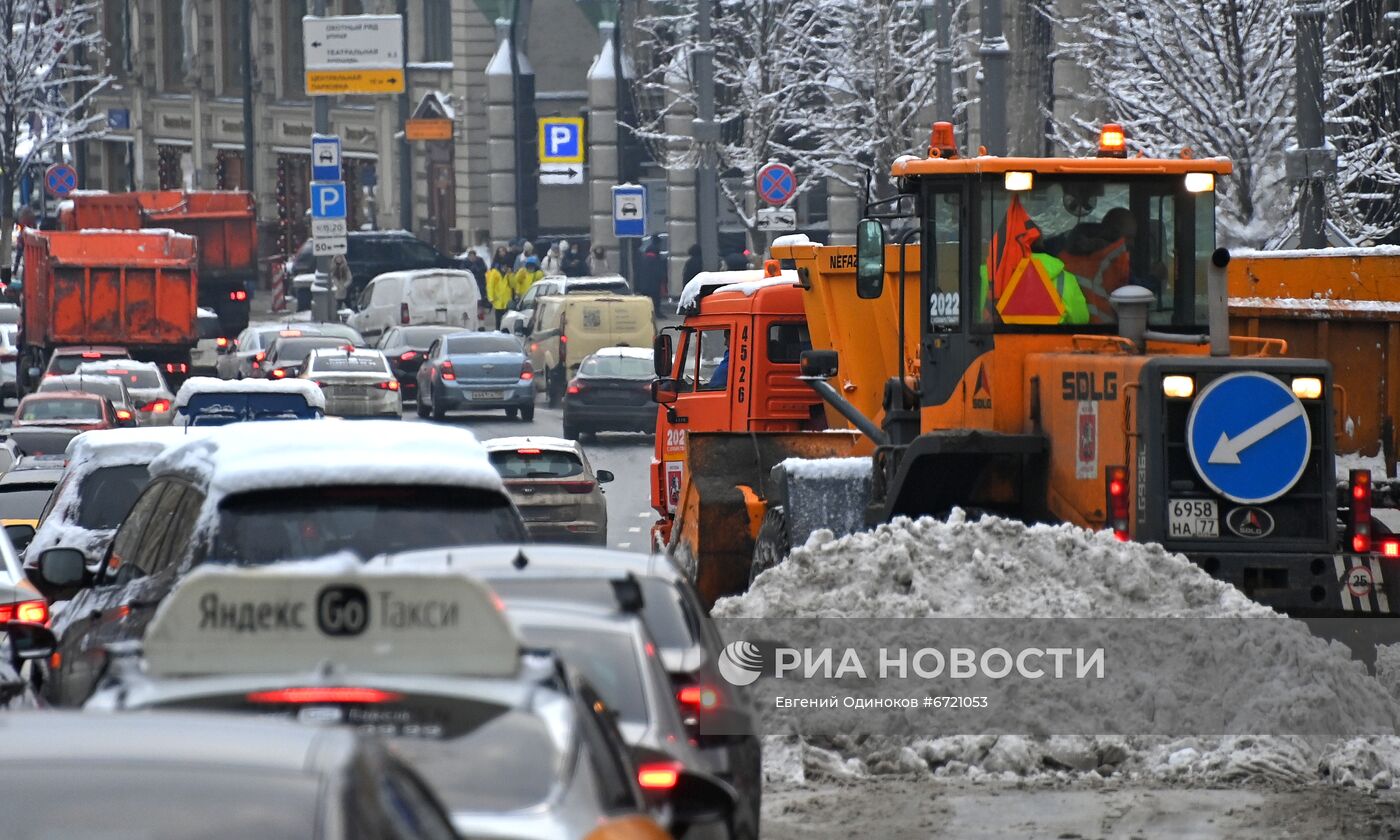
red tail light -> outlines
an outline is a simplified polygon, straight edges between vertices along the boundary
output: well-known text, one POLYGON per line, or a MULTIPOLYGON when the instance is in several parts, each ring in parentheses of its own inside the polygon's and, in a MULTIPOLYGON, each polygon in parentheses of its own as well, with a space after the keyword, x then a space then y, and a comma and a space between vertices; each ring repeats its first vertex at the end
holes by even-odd
POLYGON ((698 710, 710 710, 716 708, 719 704, 719 695, 712 687, 698 686, 685 686, 677 693, 677 698, 681 705, 698 710))
POLYGON ((1387 558, 1396 559, 1400 559, 1400 537, 1387 537, 1381 539, 1377 546, 1377 552, 1387 558))
POLYGON ((229 346, 230 340, 226 337, 217 337, 216 340, 216 346, 220 348, 225 348, 229 346))
POLYGON ((523 365, 522 371, 520 377, 521 381, 529 381, 533 379, 533 370, 532 363, 528 360, 526 360, 523 365))
POLYGON ((400 318, 401 324, 407 325, 411 323, 411 319, 409 306, 406 302, 402 302, 400 309, 400 318))
POLYGON ((188 364, 184 363, 166 363, 164 367, 167 373, 188 373, 188 364))
POLYGON ((1358 554, 1370 552, 1372 547, 1372 493, 1371 472, 1366 469, 1352 469, 1349 474, 1349 481, 1351 501, 1348 523, 1348 534, 1351 550, 1358 554))
POLYGON ((566 394, 579 394, 582 389, 577 380, 575 380, 570 382, 566 390, 566 394))
POLYGON ((383 390, 394 391, 400 390, 400 383, 396 380, 390 380, 376 383, 376 388, 383 390))
POLYGON ((246 290, 236 290, 229 293, 229 298, 230 300, 239 302, 247 300, 248 296, 246 290))
POLYGON ((131 420, 134 415, 130 410, 124 409, 117 409, 115 413, 117 418, 120 420, 131 420))
POLYGON ((269 372, 269 377, 275 379, 281 379, 287 377, 287 370, 280 367, 269 372))
POLYGON ((567 344, 568 340, 567 335, 560 335, 560 339, 561 344, 567 344))
POLYGON ((418 356, 416 351, 409 350, 405 352, 398 357, 402 361, 410 361, 418 356))
POLYGON ((255 365, 265 360, 266 356, 266 351, 258 351, 253 358, 253 360, 255 365))
POLYGON ((142 406, 140 410, 144 412, 155 413, 164 413, 169 410, 171 404, 169 400, 159 399, 142 406))
POLYGON ((445 381, 455 381, 455 370, 451 361, 446 359, 439 367, 439 374, 441 379, 445 381))
POLYGON ((246 695, 246 700, 251 703, 266 704, 309 704, 332 703, 387 703, 402 700, 402 694, 372 688, 333 686, 288 688, 254 692, 246 695))
POLYGON ((83 352, 81 355, 82 358, 87 359, 99 359, 104 358, 102 354, 98 352, 83 352))
POLYGON ((1107 524, 1113 531, 1116 538, 1121 541, 1127 541, 1129 537, 1129 502, 1128 471, 1126 467, 1113 466, 1106 469, 1106 494, 1107 524))
POLYGON ((536 456, 542 454, 542 450, 535 448, 522 448, 517 450, 517 454, 522 455, 529 455, 536 456))
POLYGON ((669 790, 675 787, 678 782, 683 766, 676 762, 655 762, 643 764, 638 767, 638 784, 645 790, 669 790))
POLYGON ((0 604, 0 623, 15 621, 43 624, 47 623, 49 619, 49 610, 45 600, 33 600, 7 604, 0 604))

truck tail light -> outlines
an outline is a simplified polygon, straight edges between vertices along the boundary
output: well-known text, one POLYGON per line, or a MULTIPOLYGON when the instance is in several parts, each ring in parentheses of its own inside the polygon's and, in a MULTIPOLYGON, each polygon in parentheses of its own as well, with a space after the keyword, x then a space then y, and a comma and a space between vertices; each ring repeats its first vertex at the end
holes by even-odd
POLYGON ((411 323, 411 318, 409 306, 407 302, 401 302, 400 311, 400 324, 407 325, 411 323))
POLYGON ((1372 493, 1371 474, 1368 469, 1354 469, 1349 472, 1350 510, 1348 525, 1348 540, 1351 551, 1358 554, 1369 553, 1372 547, 1372 493))
POLYGON ((455 370, 451 360, 445 360, 439 367, 439 373, 442 380, 447 381, 455 381, 455 370))
POLYGON ((1377 544, 1377 552, 1385 558, 1394 559, 1400 559, 1400 537, 1391 536, 1380 539, 1377 544))
POLYGON ((1118 540, 1126 542, 1129 538, 1129 504, 1128 469, 1122 466, 1111 466, 1106 469, 1105 481, 1107 520, 1107 524, 1118 540))
POLYGON ((236 302, 246 301, 248 297, 248 294, 246 290, 236 290, 229 293, 229 299, 236 302))
POLYGON ((188 372, 188 364, 184 363, 166 363, 164 367, 167 373, 179 373, 183 374, 188 372))

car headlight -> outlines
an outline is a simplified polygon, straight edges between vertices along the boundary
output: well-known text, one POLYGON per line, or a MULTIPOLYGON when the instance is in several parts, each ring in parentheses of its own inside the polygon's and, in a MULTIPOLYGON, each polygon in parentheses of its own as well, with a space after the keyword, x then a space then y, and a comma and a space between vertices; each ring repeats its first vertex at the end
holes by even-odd
POLYGON ((1163 377, 1162 384, 1163 394, 1170 398, 1190 398, 1194 392, 1194 377, 1187 375, 1168 375, 1163 377))
POLYGON ((1321 397, 1323 387, 1321 379, 1317 377, 1296 377, 1292 379, 1291 386, 1293 392, 1299 399, 1317 399, 1321 397))

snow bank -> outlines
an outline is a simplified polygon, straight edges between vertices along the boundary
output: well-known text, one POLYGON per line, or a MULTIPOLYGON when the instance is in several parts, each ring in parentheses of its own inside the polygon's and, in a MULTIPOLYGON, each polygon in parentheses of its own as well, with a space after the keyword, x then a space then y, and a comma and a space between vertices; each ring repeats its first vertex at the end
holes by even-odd
MULTIPOLYGON (((737 618, 1252 618, 1229 625, 1240 633, 1217 638, 1205 633, 1190 642, 1201 661, 1232 654, 1251 672, 1232 674, 1239 684, 1277 686, 1232 706, 1231 687, 1188 675, 1155 675, 1145 684, 1163 693, 1164 708, 1201 709, 1203 731, 1248 732, 1251 721, 1289 720, 1290 711, 1376 709, 1382 720, 1400 721, 1400 702, 1340 646, 1312 636, 1304 624, 1273 612, 1159 546, 1119 543, 1110 534, 1068 526, 1027 525, 990 516, 971 523, 957 510, 948 521, 902 519, 837 540, 817 530, 786 561, 762 573, 744 595, 721 600, 711 613, 718 619, 737 618), (1207 729, 1211 717, 1226 723, 1222 729, 1207 729), (1259 657, 1239 657, 1241 651, 1259 650, 1259 657)), ((1333 740, 1295 736, 1245 735, 1189 737, 955 735, 932 732, 901 737, 828 736, 800 742, 789 736, 772 736, 765 770, 771 779, 792 779, 810 771, 835 776, 916 772, 934 776, 1019 778, 1117 774, 1215 783, 1253 779, 1332 782, 1370 788, 1389 787, 1400 766, 1400 739, 1389 735, 1333 740)), ((1103 697, 1102 707, 1154 699, 1103 697)))
POLYGON ((814 480, 830 479, 859 481, 869 477, 872 467, 870 457, 849 457, 845 458, 824 458, 820 459, 788 458, 779 464, 790 475, 799 479, 814 480))
POLYGON ((1337 453, 1335 457, 1335 469, 1337 481, 1344 482, 1350 480, 1349 472, 1353 469, 1370 469, 1373 478, 1380 479, 1387 478, 1388 474, 1384 458, 1380 455, 1368 456, 1357 453, 1337 453))
POLYGON ((178 474, 208 482, 212 496, 264 489, 342 484, 437 485, 502 490, 502 482, 475 436, 463 429, 427 424, 407 426, 397 421, 368 420, 351 423, 331 420, 310 420, 277 424, 243 423, 212 428, 207 436, 163 453, 150 466, 151 475, 178 474))
POLYGON ((324 409, 325 405, 324 394, 314 382, 297 378, 280 380, 254 379, 224 380, 213 377, 191 377, 184 382, 176 396, 174 409, 178 410, 187 405, 192 396, 205 393, 228 394, 264 393, 301 394, 309 406, 324 409))

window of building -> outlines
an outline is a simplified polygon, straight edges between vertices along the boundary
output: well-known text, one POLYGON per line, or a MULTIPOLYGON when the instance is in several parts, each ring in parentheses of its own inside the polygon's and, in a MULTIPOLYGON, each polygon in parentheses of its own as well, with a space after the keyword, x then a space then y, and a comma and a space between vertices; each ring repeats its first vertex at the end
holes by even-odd
POLYGON ((128 0, 108 0, 103 7, 103 30, 109 46, 108 55, 108 72, 118 79, 127 77, 131 70, 131 41, 130 36, 131 8, 128 0))
POLYGON ((102 152, 102 162, 105 188, 111 192, 127 192, 134 188, 133 170, 132 144, 128 142, 114 142, 110 141, 101 143, 102 152))
POLYGON ((185 20, 185 11, 194 12, 192 4, 182 0, 160 0, 161 56, 161 77, 162 89, 169 92, 182 92, 188 90, 188 76, 191 69, 186 60, 188 50, 186 40, 189 28, 194 22, 185 20))
POLYGON ((304 74, 305 70, 302 35, 302 19, 307 13, 307 0, 285 0, 280 4, 283 11, 281 39, 282 43, 282 69, 281 96, 285 99, 299 99, 305 96, 304 74))
POLYGON ((243 31, 244 25, 243 14, 244 0, 220 0, 220 38, 216 39, 220 57, 219 92, 225 96, 242 96, 243 42, 243 31))
POLYGON ((243 153, 239 150, 221 149, 216 152, 216 166, 215 170, 216 190, 231 190, 248 189, 245 178, 245 165, 243 153))
POLYGON ((450 0, 422 0, 423 43, 422 60, 426 62, 452 61, 452 50, 451 5, 450 0))

